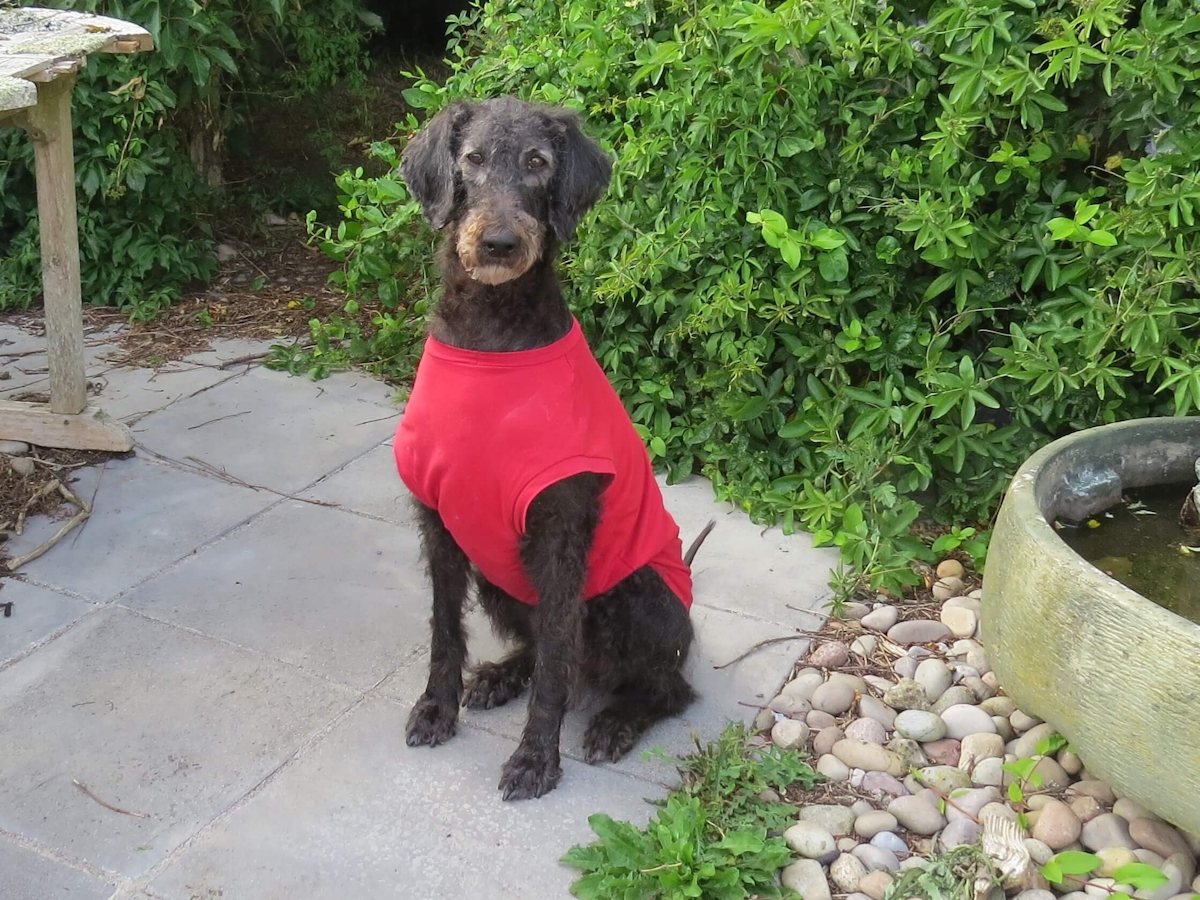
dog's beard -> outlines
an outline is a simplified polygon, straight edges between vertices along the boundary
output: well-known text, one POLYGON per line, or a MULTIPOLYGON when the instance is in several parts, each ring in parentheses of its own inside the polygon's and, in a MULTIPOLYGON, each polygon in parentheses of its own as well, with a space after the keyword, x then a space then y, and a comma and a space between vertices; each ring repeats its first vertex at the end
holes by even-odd
POLYGON ((464 269, 470 278, 481 283, 494 286, 514 280, 527 272, 539 258, 541 251, 541 232, 534 217, 519 211, 505 217, 509 220, 510 229, 518 239, 518 249, 512 256, 502 260, 496 260, 489 257, 483 249, 482 240, 484 231, 493 225, 493 219, 482 212, 472 212, 463 221, 456 238, 456 251, 464 269))

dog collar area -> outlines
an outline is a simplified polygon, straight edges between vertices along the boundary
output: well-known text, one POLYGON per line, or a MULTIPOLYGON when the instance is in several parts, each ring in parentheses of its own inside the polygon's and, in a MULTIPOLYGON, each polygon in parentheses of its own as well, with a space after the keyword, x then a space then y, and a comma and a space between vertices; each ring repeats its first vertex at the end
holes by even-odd
POLYGON ((584 340, 581 326, 577 319, 572 318, 572 326, 565 336, 550 344, 532 349, 515 351, 484 351, 461 348, 446 344, 431 336, 427 337, 424 352, 441 360, 469 365, 515 367, 539 365, 566 355, 577 348, 584 340))

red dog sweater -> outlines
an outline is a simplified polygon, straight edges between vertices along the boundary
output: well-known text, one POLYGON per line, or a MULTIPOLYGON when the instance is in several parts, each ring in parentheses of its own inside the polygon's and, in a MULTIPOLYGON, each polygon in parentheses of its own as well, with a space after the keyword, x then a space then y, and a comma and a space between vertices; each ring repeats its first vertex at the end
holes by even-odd
POLYGON ((486 579, 524 603, 537 604, 537 595, 520 564, 519 549, 529 505, 542 490, 567 477, 587 472, 611 477, 602 495, 600 520, 589 559, 584 600, 605 593, 642 566, 650 565, 689 610, 692 602, 691 574, 683 560, 679 528, 665 508, 645 447, 617 395, 592 354, 576 321, 567 336, 546 347, 516 352, 482 352, 455 348, 428 337, 417 372, 414 387, 394 439, 394 455, 403 484, 425 505, 436 510, 458 544, 486 579))

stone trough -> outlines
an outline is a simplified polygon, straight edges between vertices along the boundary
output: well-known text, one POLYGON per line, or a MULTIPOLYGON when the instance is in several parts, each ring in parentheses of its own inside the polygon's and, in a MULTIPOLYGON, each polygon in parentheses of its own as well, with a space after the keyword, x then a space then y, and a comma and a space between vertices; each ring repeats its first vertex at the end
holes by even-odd
POLYGON ((1055 520, 1080 521, 1118 503, 1125 489, 1190 481, 1200 452, 1200 417, 1145 419, 1090 429, 1056 441, 1032 456, 1016 475, 999 514, 988 557, 983 596, 983 636, 993 668, 1017 706, 1050 722, 1070 741, 1093 775, 1185 830, 1200 835, 1200 626, 1163 608, 1111 578, 1077 555, 1058 535, 1052 524, 1055 520))

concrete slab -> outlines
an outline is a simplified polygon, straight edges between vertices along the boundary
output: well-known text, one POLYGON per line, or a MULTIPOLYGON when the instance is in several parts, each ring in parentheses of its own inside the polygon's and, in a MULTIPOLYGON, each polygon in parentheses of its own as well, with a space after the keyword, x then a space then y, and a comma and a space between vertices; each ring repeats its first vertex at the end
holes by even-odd
POLYGON ((350 706, 353 698, 344 690, 279 663, 114 607, 97 612, 61 637, 5 670, 0 686, 0 827, 97 867, 128 876, 141 875, 293 755, 301 743, 350 706), (88 797, 72 783, 77 779, 108 803, 147 815, 143 818, 111 812, 88 797))
MULTIPOLYGON (((85 501, 94 501, 93 514, 81 530, 65 539, 44 556, 20 569, 31 580, 70 591, 96 602, 105 602, 279 499, 274 494, 237 487, 140 458, 110 461, 103 466, 80 470, 71 488, 85 501)), ((12 539, 7 550, 13 557, 37 547, 60 527, 61 523, 43 517, 29 523, 22 537, 12 539)))
POLYGON ((105 900, 113 893, 114 885, 102 879, 70 867, 17 845, 0 836, 0 895, 9 900, 88 900, 105 900))
POLYGON ((379 681, 428 640, 429 603, 416 531, 347 512, 288 500, 235 533, 133 591, 122 602, 156 616, 259 650, 341 683, 365 689, 379 681))
POLYGON ((496 789, 499 767, 516 745, 502 739, 466 728, 453 742, 433 750, 411 751, 403 744, 404 709, 382 700, 367 700, 327 738, 226 819, 200 837, 150 888, 172 900, 220 895, 221 900, 376 900, 380 898, 486 898, 490 900, 566 897, 574 873, 556 862, 572 845, 591 839, 586 817, 598 811, 644 823, 653 810, 641 798, 655 794, 652 787, 614 773, 567 761, 559 789, 535 801, 505 804, 496 789))
POLYGON ((318 383, 256 368, 244 375, 141 420, 138 439, 150 449, 180 461, 192 456, 246 481, 286 492, 298 491, 383 441, 395 427, 398 415, 392 415, 391 389, 364 376, 343 373, 318 383))
POLYGON ((338 504, 343 507, 399 524, 412 526, 416 524, 411 505, 411 496, 398 476, 392 448, 389 442, 370 451, 344 468, 319 482, 302 496, 338 504))
MULTIPOLYGON (((695 750, 693 734, 706 742, 716 737, 731 721, 752 721, 758 706, 767 704, 807 645, 804 639, 767 645, 737 664, 718 670, 714 666, 725 665, 758 642, 794 631, 724 611, 692 606, 697 637, 689 663, 689 679, 701 698, 680 715, 648 731, 633 753, 609 768, 657 783, 675 783, 674 767, 657 759, 644 759, 644 752, 658 748, 670 755, 684 755, 695 750)), ((526 719, 527 694, 502 708, 490 710, 462 710, 460 723, 514 740, 520 738, 526 719)), ((409 708, 424 689, 428 671, 428 648, 423 645, 419 656, 388 679, 380 689, 409 708)), ((485 615, 477 607, 468 616, 470 654, 472 661, 496 661, 504 655, 504 645, 492 634, 485 615)), ((583 760, 582 742, 587 723, 603 704, 591 700, 566 714, 560 751, 574 759, 583 760)))
POLYGON ((64 628, 96 607, 90 604, 41 587, 10 579, 0 580, 0 604, 13 603, 10 617, 0 617, 0 663, 12 658, 52 634, 64 628))
MULTIPOLYGON (((818 611, 829 594, 828 583, 831 570, 837 567, 839 555, 835 548, 814 548, 808 534, 784 535, 779 527, 766 530, 728 503, 716 503, 711 485, 706 479, 694 478, 669 487, 662 478, 666 507, 678 521, 686 548, 710 518, 717 518, 717 526, 704 543, 693 564, 694 595, 696 604, 745 614, 780 625, 795 625, 798 614, 787 608, 788 604, 818 611)), ((816 620, 810 618, 799 627, 811 628, 816 620)))
POLYGON ((102 409, 110 416, 129 422, 136 437, 140 419, 198 391, 211 388, 219 382, 239 376, 237 371, 223 371, 213 367, 173 363, 158 369, 136 368, 115 368, 95 380, 104 387, 93 397, 92 403, 102 409))

